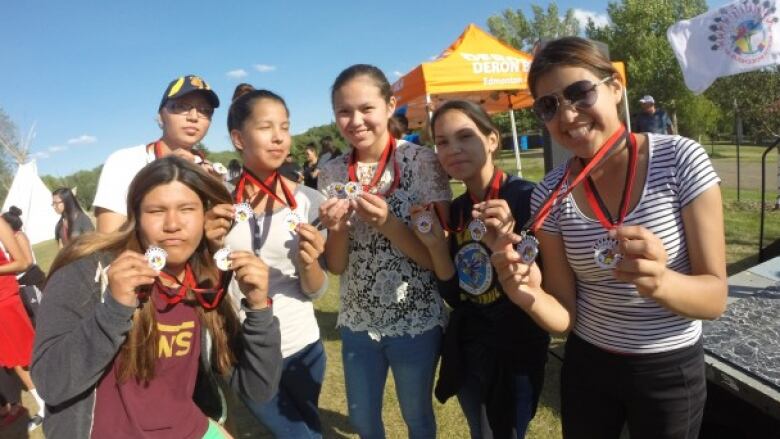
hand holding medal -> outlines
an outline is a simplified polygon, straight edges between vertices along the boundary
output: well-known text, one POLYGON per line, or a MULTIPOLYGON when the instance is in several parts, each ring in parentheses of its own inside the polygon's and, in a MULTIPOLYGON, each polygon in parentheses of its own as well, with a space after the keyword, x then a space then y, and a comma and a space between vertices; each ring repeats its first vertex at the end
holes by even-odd
POLYGON ((658 298, 657 294, 661 289, 667 268, 668 255, 660 238, 643 226, 623 226, 611 229, 608 236, 620 243, 617 249, 623 256, 621 264, 614 269, 615 279, 635 285, 640 296, 658 298))
POLYGON ((253 309, 261 309, 267 307, 269 303, 268 296, 268 267, 260 258, 249 252, 243 251, 235 251, 230 254, 229 258, 230 264, 233 270, 240 289, 245 296, 248 306, 253 309))
POLYGON ((359 198, 350 201, 351 206, 362 221, 378 229, 382 227, 387 221, 391 214, 387 204, 383 197, 365 192, 359 198))
POLYGON ((320 223, 331 232, 339 232, 348 230, 350 225, 348 220, 352 212, 352 208, 347 200, 334 198, 330 198, 319 205, 319 215, 320 223))
MULTIPOLYGON (((150 266, 150 262, 145 256, 133 251, 126 250, 117 257, 111 264, 107 272, 109 291, 113 298, 122 305, 133 307, 137 306, 139 301, 144 299, 144 294, 143 290, 154 283, 158 272, 150 266)), ((159 266, 160 261, 156 260, 155 266, 159 266)))
POLYGON ((311 224, 301 223, 298 227, 298 251, 297 255, 299 268, 306 269, 312 265, 318 263, 318 258, 323 254, 325 247, 325 239, 315 226, 311 224))
POLYGON ((485 226, 479 228, 482 233, 481 239, 488 247, 492 247, 493 243, 500 235, 513 232, 515 222, 506 200, 498 198, 494 198, 475 204, 472 209, 472 216, 475 220, 479 220, 485 226))
MULTIPOLYGON (((239 222, 243 217, 245 221, 252 216, 246 217, 252 213, 243 212, 243 207, 240 208, 236 205, 224 204, 220 204, 213 207, 206 212, 204 225, 205 235, 211 249, 216 250, 223 246, 225 236, 228 234, 233 224, 234 218, 239 222)), ((251 212, 251 206, 248 211, 251 212)))
POLYGON ((527 262, 522 254, 516 251, 515 245, 522 242, 523 236, 512 233, 506 233, 498 236, 491 247, 491 262, 497 273, 497 279, 505 292, 512 302, 524 309, 533 304, 536 296, 541 292, 541 285, 542 277, 540 269, 533 259, 527 262))
POLYGON ((430 248, 438 244, 445 243, 446 237, 438 216, 438 207, 434 204, 426 205, 412 205, 410 209, 410 213, 412 220, 412 229, 417 237, 426 247, 430 248))

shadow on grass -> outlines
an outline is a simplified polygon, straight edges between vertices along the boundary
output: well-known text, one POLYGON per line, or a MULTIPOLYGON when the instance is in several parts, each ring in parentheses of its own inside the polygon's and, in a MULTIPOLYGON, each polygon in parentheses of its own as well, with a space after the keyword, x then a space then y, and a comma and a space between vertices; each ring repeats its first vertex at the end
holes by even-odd
POLYGON ((324 311, 315 309, 315 314, 321 333, 321 337, 323 341, 340 341, 340 336, 336 327, 338 312, 336 311, 324 311))

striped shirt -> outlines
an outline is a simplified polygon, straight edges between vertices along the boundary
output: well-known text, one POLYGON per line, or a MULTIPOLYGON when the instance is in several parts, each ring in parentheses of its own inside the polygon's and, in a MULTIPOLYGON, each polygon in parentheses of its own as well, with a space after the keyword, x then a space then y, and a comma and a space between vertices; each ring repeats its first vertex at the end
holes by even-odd
MULTIPOLYGON (((577 305, 576 319, 573 330, 579 337, 600 348, 625 353, 653 353, 667 351, 693 345, 701 336, 701 322, 678 315, 664 308, 652 299, 640 297, 634 284, 617 281, 608 269, 598 268, 593 257, 593 246, 596 241, 607 236, 607 232, 596 219, 585 217, 570 194, 555 205, 541 228, 546 232, 562 236, 567 259, 576 277, 577 305)), ((681 212, 684 207, 707 189, 720 182, 704 149, 694 141, 680 136, 649 134, 649 153, 647 178, 638 204, 626 216, 624 225, 642 225, 660 238, 668 255, 667 268, 683 274, 690 274, 691 270, 681 212)), ((547 174, 532 195, 532 211, 536 212, 540 205, 561 179, 565 171, 566 163, 547 174)))

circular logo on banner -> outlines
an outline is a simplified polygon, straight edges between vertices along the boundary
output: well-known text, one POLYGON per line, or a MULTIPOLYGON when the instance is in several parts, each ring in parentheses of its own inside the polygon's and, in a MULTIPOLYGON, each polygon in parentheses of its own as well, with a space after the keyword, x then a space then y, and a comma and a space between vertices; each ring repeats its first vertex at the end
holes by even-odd
POLYGON ((455 256, 455 263, 459 280, 460 287, 469 294, 477 296, 486 292, 493 285, 493 271, 489 255, 486 248, 480 242, 470 242, 459 249, 455 256))
POLYGON ((709 39, 713 44, 710 49, 714 51, 721 50, 736 61, 745 64, 754 64, 763 60, 770 51, 773 42, 772 27, 778 20, 774 13, 775 6, 774 1, 752 2, 743 1, 720 8, 717 15, 713 20, 709 28, 711 32, 709 39))

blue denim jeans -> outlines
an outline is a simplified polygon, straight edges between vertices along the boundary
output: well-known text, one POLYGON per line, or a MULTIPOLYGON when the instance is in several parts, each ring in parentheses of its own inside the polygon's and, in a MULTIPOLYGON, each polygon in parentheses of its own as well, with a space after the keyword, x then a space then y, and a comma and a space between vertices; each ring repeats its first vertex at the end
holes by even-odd
POLYGON ((435 369, 439 354, 442 332, 440 327, 436 327, 424 333, 413 337, 409 335, 389 337, 382 337, 380 341, 372 340, 366 331, 354 332, 342 326, 341 330, 342 346, 342 354, 350 422, 362 439, 385 439, 385 434, 382 418, 382 403, 388 368, 392 370, 402 415, 408 429, 408 438, 413 439, 434 439, 436 435, 436 426, 432 403, 432 393, 435 369))
MULTIPOLYGON (((485 405, 482 401, 483 390, 479 378, 473 374, 467 374, 458 392, 457 397, 468 423, 472 439, 493 439, 493 434, 489 424, 485 405)), ((515 420, 513 438, 520 439, 524 438, 528 426, 534 415, 537 398, 529 376, 524 374, 517 374, 512 377, 515 420)))
POLYGON ((283 359, 283 368, 278 393, 269 401, 265 403, 257 403, 245 399, 246 405, 259 421, 271 431, 276 438, 295 439, 322 438, 322 429, 319 416, 318 401, 325 373, 326 357, 322 342, 318 340, 289 357, 283 359))

